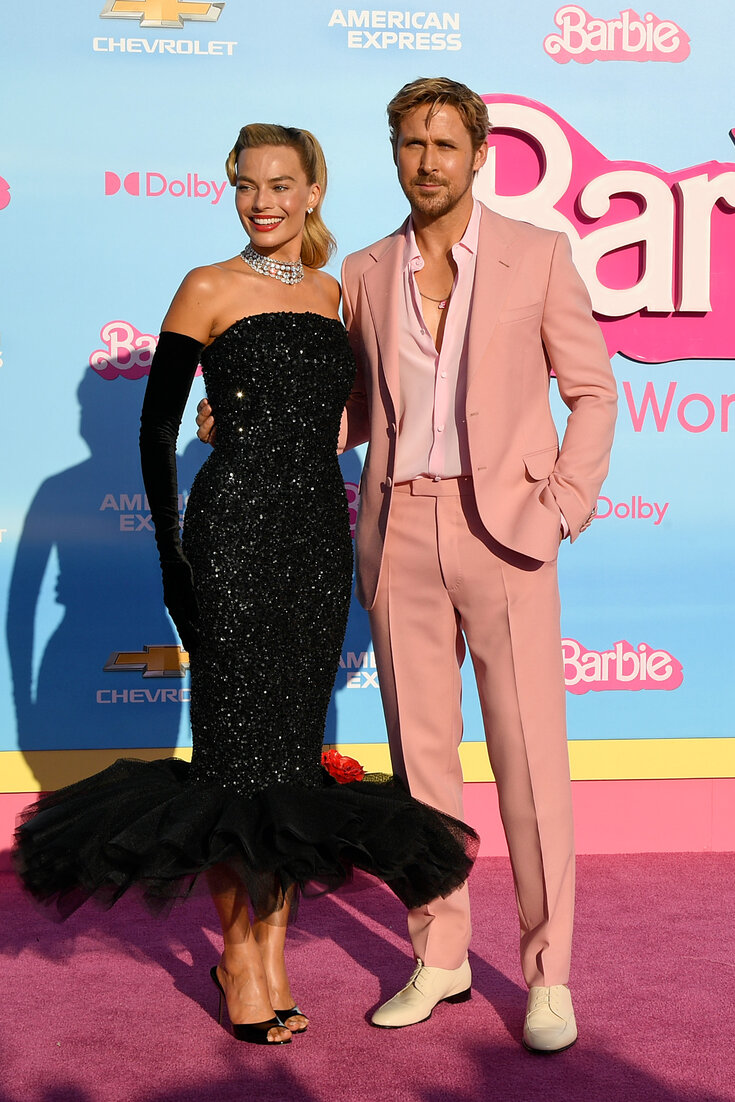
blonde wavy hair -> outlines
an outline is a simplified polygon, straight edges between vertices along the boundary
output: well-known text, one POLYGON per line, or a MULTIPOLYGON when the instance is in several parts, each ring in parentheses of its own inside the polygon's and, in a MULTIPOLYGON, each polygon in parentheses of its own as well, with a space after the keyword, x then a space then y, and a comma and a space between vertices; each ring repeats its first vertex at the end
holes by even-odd
POLYGON ((474 150, 479 149, 486 140, 491 128, 488 116, 487 106, 480 96, 465 85, 444 77, 419 78, 403 86, 387 106, 388 119, 391 142, 395 156, 401 124, 404 118, 417 107, 426 104, 431 106, 431 116, 445 106, 452 106, 457 110, 471 138, 474 150))
POLYGON ((309 184, 317 184, 320 189, 320 195, 313 212, 306 217, 301 248, 301 261, 305 266, 316 269, 324 267, 336 249, 336 240, 326 226, 321 216, 321 209, 327 189, 327 168, 322 148, 312 133, 303 129, 272 124, 252 123, 241 128, 236 142, 226 160, 225 164, 228 180, 234 187, 237 177, 237 161, 242 150, 264 146, 283 146, 295 149, 309 184))

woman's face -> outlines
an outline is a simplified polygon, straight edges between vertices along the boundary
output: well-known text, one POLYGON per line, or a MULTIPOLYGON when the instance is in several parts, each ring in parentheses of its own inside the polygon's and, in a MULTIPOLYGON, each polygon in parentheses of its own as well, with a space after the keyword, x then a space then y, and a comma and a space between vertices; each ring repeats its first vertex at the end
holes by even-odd
POLYGON ((284 260, 295 262, 300 257, 301 240, 307 208, 316 206, 320 193, 319 186, 308 182, 295 148, 284 146, 261 146, 242 151, 238 157, 236 187, 236 208, 242 224, 253 245, 258 251, 281 255, 284 260))

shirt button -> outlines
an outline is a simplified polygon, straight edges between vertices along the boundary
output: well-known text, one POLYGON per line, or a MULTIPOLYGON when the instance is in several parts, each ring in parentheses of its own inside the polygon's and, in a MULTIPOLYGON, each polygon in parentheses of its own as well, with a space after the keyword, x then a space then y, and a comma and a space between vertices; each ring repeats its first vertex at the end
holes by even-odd
POLYGON ((443 424, 437 426, 437 430, 438 432, 442 432, 444 428, 444 425, 443 424))
POLYGON ((446 378, 446 371, 445 373, 444 371, 440 373, 441 377, 442 378, 446 378))

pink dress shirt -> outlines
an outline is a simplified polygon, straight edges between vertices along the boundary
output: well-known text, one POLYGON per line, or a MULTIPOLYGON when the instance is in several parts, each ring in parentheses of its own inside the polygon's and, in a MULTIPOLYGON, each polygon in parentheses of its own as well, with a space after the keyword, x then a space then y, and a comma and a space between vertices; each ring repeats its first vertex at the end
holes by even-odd
POLYGON ((441 351, 437 350, 423 316, 420 293, 414 275, 423 268, 424 262, 417 246, 411 217, 406 227, 401 307, 399 318, 400 400, 395 480, 401 482, 420 477, 439 479, 471 474, 465 415, 467 368, 466 336, 468 331, 481 210, 475 199, 471 216, 462 239, 452 247, 452 255, 457 269, 447 309, 441 351))
MULTIPOLYGON (((424 262, 417 245, 411 217, 406 226, 401 309, 399 315, 400 406, 395 471, 395 482, 405 482, 422 476, 436 480, 472 475, 465 417, 467 374, 467 344, 481 212, 480 205, 476 199, 465 233, 451 251, 457 269, 447 309, 441 351, 437 350, 423 316, 420 293, 414 275, 423 268, 424 262)), ((561 530, 564 538, 570 533, 566 519, 561 513, 561 530)))

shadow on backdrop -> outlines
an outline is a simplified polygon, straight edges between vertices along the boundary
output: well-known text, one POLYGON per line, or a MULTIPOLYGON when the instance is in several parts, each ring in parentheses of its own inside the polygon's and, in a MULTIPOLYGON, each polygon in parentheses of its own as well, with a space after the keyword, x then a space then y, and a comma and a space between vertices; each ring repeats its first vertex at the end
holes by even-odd
MULTIPOLYGON (((12 673, 19 748, 23 751, 115 747, 175 746, 182 706, 161 694, 160 689, 181 689, 186 683, 178 678, 145 677, 139 672, 104 672, 104 667, 113 651, 141 652, 144 646, 179 643, 163 605, 157 554, 143 494, 138 447, 139 416, 146 380, 104 380, 86 366, 77 393, 80 406, 79 432, 91 452, 87 459, 46 479, 37 490, 26 517, 13 568, 8 605, 7 634, 12 673), (55 559, 57 567, 55 602, 61 608, 58 623, 50 630, 52 617, 39 617, 39 598, 55 559), (144 692, 130 699, 131 688, 144 692)), ((179 463, 180 489, 186 490, 207 452, 197 441, 179 463)), ((53 776, 44 775, 36 757, 32 763, 41 790, 55 787, 53 776)))

